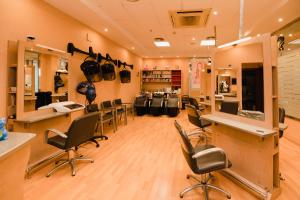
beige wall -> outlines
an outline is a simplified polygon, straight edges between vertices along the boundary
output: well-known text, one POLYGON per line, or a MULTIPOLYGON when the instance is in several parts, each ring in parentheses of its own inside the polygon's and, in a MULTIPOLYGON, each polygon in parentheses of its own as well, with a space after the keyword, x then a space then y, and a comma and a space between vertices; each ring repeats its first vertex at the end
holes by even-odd
MULTIPOLYGON (((1 15, 0 22, 1 26, 0 39, 0 92, 1 96, 0 109, 0 116, 5 116, 6 110, 6 105, 7 69, 7 44, 8 40, 25 40, 27 35, 32 35, 36 37, 36 43, 46 45, 55 48, 65 50, 68 42, 72 42, 79 48, 87 50, 89 46, 93 46, 95 52, 108 53, 114 58, 134 64, 134 70, 132 74, 132 80, 130 84, 120 84, 119 77, 114 81, 105 82, 103 81, 95 84, 97 88, 97 101, 118 97, 122 97, 126 101, 132 98, 140 90, 139 77, 136 76, 143 61, 143 59, 133 54, 126 49, 121 47, 103 36, 72 18, 66 15, 42 1, 38 0, 0 0, 0 11, 1 15), (87 32, 92 42, 85 41, 87 32)), ((77 84, 85 79, 80 69, 80 65, 85 57, 77 54, 71 58, 69 65, 71 78, 69 82, 71 91, 69 91, 71 99, 84 103, 85 97, 76 93, 75 89, 77 84)))

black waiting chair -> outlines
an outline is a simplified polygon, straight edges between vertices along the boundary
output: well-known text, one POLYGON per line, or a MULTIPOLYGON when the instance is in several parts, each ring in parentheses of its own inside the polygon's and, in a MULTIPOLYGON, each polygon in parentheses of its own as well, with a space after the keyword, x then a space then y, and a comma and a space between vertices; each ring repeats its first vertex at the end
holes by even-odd
POLYGON ((231 163, 228 159, 223 149, 217 147, 207 146, 207 145, 196 148, 193 147, 187 135, 180 125, 176 120, 175 122, 175 126, 177 129, 180 136, 180 140, 182 152, 189 166, 193 173, 197 175, 201 175, 201 179, 199 179, 193 175, 187 175, 187 178, 191 178, 195 179, 198 183, 194 185, 183 190, 180 194, 180 198, 183 198, 184 194, 192 190, 197 188, 201 188, 204 192, 205 198, 207 200, 209 199, 208 192, 209 189, 213 189, 218 191, 224 193, 229 200, 231 198, 231 194, 224 190, 216 186, 209 183, 212 177, 211 173, 216 171, 221 170, 232 167, 231 163))
POLYGON ((103 121, 101 128, 102 133, 104 130, 104 123, 107 123, 107 121, 110 125, 111 123, 113 124, 113 128, 114 132, 117 130, 116 113, 116 108, 112 105, 111 101, 103 101, 101 104, 101 109, 100 109, 102 113, 101 117, 102 123, 103 121))
POLYGON ((167 98, 166 104, 167 112, 170 117, 174 117, 178 115, 179 111, 179 100, 177 96, 169 96, 168 100, 167 98))
POLYGON ((93 160, 91 159, 76 155, 72 157, 71 151, 74 151, 75 153, 78 146, 88 141, 94 137, 95 129, 96 125, 98 121, 98 113, 92 113, 78 118, 74 120, 66 133, 61 132, 55 129, 48 129, 45 135, 46 142, 51 145, 63 150, 65 150, 68 154, 68 159, 60 160, 56 162, 56 166, 45 176, 49 177, 56 171, 66 165, 70 164, 72 171, 72 176, 75 176, 76 171, 75 168, 75 162, 80 161, 86 161, 93 162, 93 160), (57 135, 49 138, 50 131, 51 132, 57 135))
POLYGON ((238 113, 239 106, 239 102, 237 101, 222 101, 221 103, 221 107, 220 111, 225 113, 237 115, 238 113))
POLYGON ((189 98, 189 96, 187 95, 182 95, 181 100, 182 106, 182 110, 186 109, 185 108, 185 105, 190 103, 189 98))
POLYGON ((126 124, 127 126, 127 105, 130 105, 126 103, 122 103, 122 100, 120 99, 115 99, 114 101, 113 99, 113 104, 116 109, 116 115, 119 116, 120 116, 120 121, 124 115, 125 126, 126 124))
MULTIPOLYGON (((285 121, 285 109, 283 108, 279 108, 279 123, 284 123, 285 121)), ((283 136, 284 131, 283 130, 279 130, 279 138, 282 138, 283 136)))
POLYGON ((155 116, 161 115, 163 111, 164 97, 162 96, 153 96, 151 101, 149 103, 149 113, 155 116))
POLYGON ((148 99, 146 96, 138 96, 140 97, 136 97, 134 104, 134 108, 136 112, 137 115, 140 116, 141 116, 147 113, 147 109, 148 109, 147 105, 148 99))
POLYGON ((97 104, 95 102, 94 104, 90 104, 86 106, 86 112, 89 113, 97 112, 99 115, 98 122, 96 128, 96 132, 98 132, 99 128, 99 124, 101 128, 101 130, 100 135, 94 135, 94 137, 90 139, 92 142, 96 143, 96 147, 99 147, 100 146, 96 139, 103 139, 107 140, 108 138, 108 137, 103 135, 103 121, 102 117, 103 115, 100 111, 97 104))

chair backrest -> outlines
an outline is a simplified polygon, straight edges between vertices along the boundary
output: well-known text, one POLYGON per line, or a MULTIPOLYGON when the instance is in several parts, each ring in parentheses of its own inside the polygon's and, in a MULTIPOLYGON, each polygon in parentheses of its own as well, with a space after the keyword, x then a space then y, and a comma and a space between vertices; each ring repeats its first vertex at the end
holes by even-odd
POLYGON ((198 111, 199 109, 199 105, 196 99, 191 97, 190 99, 189 97, 189 100, 190 104, 194 106, 198 111))
POLYGON ((103 101, 102 104, 102 108, 109 108, 113 107, 111 101, 103 101))
POLYGON ((116 99, 112 102, 114 102, 114 105, 122 105, 122 100, 119 98, 120 99, 116 99))
POLYGON ((187 112, 188 114, 188 118, 190 122, 194 125, 202 128, 202 124, 201 122, 199 113, 195 107, 196 106, 190 105, 186 105, 187 112))
POLYGON ((151 101, 151 106, 157 107, 161 107, 164 99, 163 97, 153 97, 151 101))
POLYGON ((187 95, 182 95, 181 100, 181 101, 185 103, 189 103, 189 96, 187 95))
POLYGON ((140 97, 136 97, 134 105, 136 106, 134 107, 146 107, 147 97, 145 96, 138 96, 140 97))
POLYGON ((174 123, 180 136, 179 139, 180 137, 181 148, 184 156, 188 164, 193 171, 196 171, 197 167, 197 163, 196 159, 193 159, 192 156, 193 156, 195 152, 193 147, 190 141, 190 140, 180 124, 175 120, 175 123, 174 123))
POLYGON ((74 120, 69 128, 66 141, 65 147, 67 148, 71 148, 75 146, 77 146, 87 141, 93 137, 95 132, 96 124, 97 124, 99 115, 98 112, 94 112, 83 116, 78 118, 74 120))
POLYGON ((94 112, 98 112, 99 110, 98 106, 95 102, 95 104, 92 104, 86 105, 86 112, 89 113, 94 112))
POLYGON ((222 101, 221 106, 221 107, 220 111, 223 112, 230 114, 231 114, 237 115, 238 114, 239 102, 237 101, 222 101))
POLYGON ((171 98, 169 97, 167 101, 167 107, 169 108, 173 107, 171 108, 178 107, 178 102, 179 102, 178 98, 171 98))

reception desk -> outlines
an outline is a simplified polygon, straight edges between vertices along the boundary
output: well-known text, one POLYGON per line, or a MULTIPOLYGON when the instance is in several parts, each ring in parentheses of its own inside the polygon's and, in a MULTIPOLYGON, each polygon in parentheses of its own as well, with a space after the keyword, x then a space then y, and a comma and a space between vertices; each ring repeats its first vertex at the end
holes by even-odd
POLYGON ((8 139, 0 142, 0 200, 18 200, 23 199, 23 186, 25 174, 26 169, 30 154, 30 146, 32 141, 35 137, 35 134, 29 133, 24 133, 8 132, 8 139))

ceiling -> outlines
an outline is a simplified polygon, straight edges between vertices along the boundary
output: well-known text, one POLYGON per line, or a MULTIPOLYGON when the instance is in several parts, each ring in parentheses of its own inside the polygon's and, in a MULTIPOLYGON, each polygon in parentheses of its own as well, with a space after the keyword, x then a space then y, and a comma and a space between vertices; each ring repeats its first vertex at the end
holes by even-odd
MULTIPOLYGON (((134 53, 143 57, 195 57, 193 56, 202 57, 209 56, 214 47, 200 47, 201 40, 214 35, 214 27, 216 26, 217 45, 219 45, 238 39, 239 27, 239 0, 140 0, 134 3, 127 0, 43 0, 92 28, 134 53), (205 28, 183 28, 177 29, 173 28, 169 14, 169 10, 206 9, 207 7, 212 9, 205 28), (171 47, 159 48, 153 45, 153 40, 157 37, 162 37, 171 43, 171 47), (215 10, 219 13, 216 15, 212 14, 215 10), (107 33, 103 30, 107 28, 107 33)), ((256 35, 275 31, 300 16, 299 12, 300 4, 300 0, 245 0, 244 32, 246 36, 256 36, 256 35), (283 22, 278 22, 279 17, 283 19, 283 22)))

